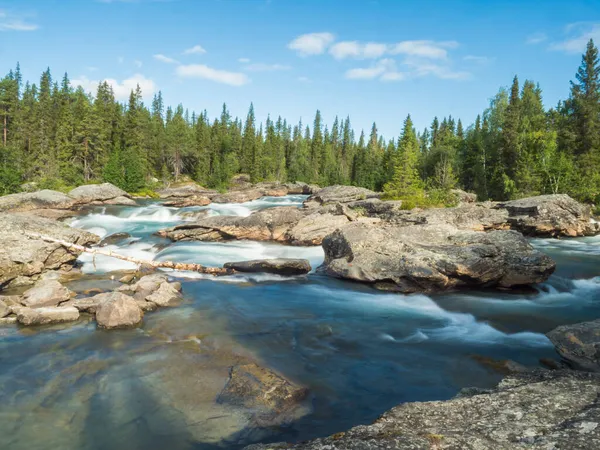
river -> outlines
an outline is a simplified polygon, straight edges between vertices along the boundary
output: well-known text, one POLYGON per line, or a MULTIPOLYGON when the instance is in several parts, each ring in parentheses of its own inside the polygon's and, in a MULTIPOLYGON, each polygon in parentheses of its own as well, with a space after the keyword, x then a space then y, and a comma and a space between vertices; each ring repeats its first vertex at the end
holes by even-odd
MULTIPOLYGON (((107 332, 96 330, 94 322, 82 320, 78 324, 31 329, 8 326, 0 328, 0 448, 21 449, 53 448, 70 449, 191 449, 238 448, 257 441, 297 441, 331 434, 362 423, 369 423, 386 410, 402 402, 451 399, 462 387, 492 387, 503 375, 477 361, 474 356, 513 360, 528 367, 540 365, 539 358, 557 358, 554 350, 544 333, 559 325, 600 318, 600 237, 564 240, 536 239, 531 243, 554 258, 558 265, 556 274, 530 292, 473 291, 427 296, 383 293, 358 284, 330 279, 314 272, 301 278, 259 274, 215 278, 187 273, 169 273, 181 280, 186 300, 182 306, 147 314, 141 329, 107 332), (249 429, 243 416, 214 400, 234 353, 257 360, 311 391, 307 413, 285 426, 267 430, 249 429)), ((131 236, 109 247, 123 254, 143 258, 220 265, 229 261, 282 257, 307 258, 315 269, 323 259, 322 249, 253 242, 214 243, 170 242, 153 235, 156 231, 183 222, 186 213, 205 210, 206 214, 245 215, 265 207, 301 205, 305 196, 290 196, 237 204, 214 204, 201 208, 168 208, 147 200, 136 207, 97 207, 72 221, 72 225, 104 236, 123 231, 131 236)), ((115 281, 97 280, 92 274, 136 267, 132 264, 100 256, 81 255, 82 271, 91 275, 68 286, 79 292, 93 285, 117 285, 115 281)))

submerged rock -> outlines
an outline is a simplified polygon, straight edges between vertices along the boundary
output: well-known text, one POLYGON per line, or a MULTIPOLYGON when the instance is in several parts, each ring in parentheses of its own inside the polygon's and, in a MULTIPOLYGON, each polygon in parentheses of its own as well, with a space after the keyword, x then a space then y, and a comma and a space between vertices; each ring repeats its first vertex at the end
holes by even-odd
POLYGON ((276 259, 268 259, 226 263, 223 267, 233 269, 239 272, 258 273, 269 273, 283 275, 287 276, 300 275, 309 273, 312 269, 308 260, 302 259, 295 259, 280 258, 276 259))
POLYGON ((60 210, 72 208, 76 201, 69 196, 57 191, 47 190, 42 190, 37 192, 25 193, 20 193, 8 195, 0 197, 0 212, 9 211, 28 211, 38 209, 55 209, 60 210))
POLYGON ((255 411, 254 421, 261 426, 270 426, 280 424, 289 418, 289 413, 298 406, 306 397, 308 393, 307 389, 296 385, 270 370, 252 363, 232 367, 228 381, 218 398, 218 402, 236 406, 240 406, 255 411))
POLYGON ((28 307, 34 308, 56 306, 63 302, 69 301, 74 294, 59 282, 55 280, 41 280, 32 288, 24 292, 21 303, 28 307))
POLYGON ((596 234, 600 232, 600 224, 591 222, 591 206, 579 203, 564 193, 554 195, 545 195, 499 203, 494 208, 506 209, 509 214, 509 222, 512 228, 527 235, 544 236, 565 236, 572 237, 596 234))
POLYGON ((96 311, 96 319, 99 327, 109 329, 135 327, 142 321, 143 313, 135 299, 120 292, 115 292, 106 294, 99 294, 99 296, 106 296, 100 303, 96 311))
POLYGON ((130 238, 132 236, 128 233, 124 232, 119 232, 110 235, 103 238, 99 244, 99 246, 103 247, 104 246, 117 244, 119 242, 126 239, 130 238))
POLYGON ((512 450, 518 448, 584 450, 600 448, 600 405, 597 400, 600 393, 600 379, 599 375, 566 371, 538 371, 508 376, 492 391, 443 401, 405 403, 386 412, 371 425, 363 425, 326 437, 296 444, 265 444, 248 446, 246 450, 286 449, 295 450, 314 450, 463 449, 479 449, 512 450))
POLYGON ((95 235, 52 220, 42 218, 12 214, 0 213, 0 287, 19 277, 28 277, 36 276, 48 270, 58 269, 65 265, 72 265, 80 254, 78 250, 68 249, 59 244, 47 242, 27 235, 29 233, 37 233, 74 243, 86 246, 97 243, 100 239, 95 235))
POLYGON ((96 201, 104 202, 110 200, 120 197, 123 197, 129 199, 129 194, 123 190, 109 183, 104 183, 102 184, 93 184, 80 186, 70 191, 69 196, 75 199, 80 203, 88 203, 96 201))
POLYGON ((566 362, 575 368, 589 371, 600 372, 600 320, 560 326, 546 334, 547 336, 555 346, 557 351, 566 362))
POLYGON ((16 314, 17 319, 20 324, 29 326, 34 325, 42 325, 69 322, 75 321, 79 319, 79 311, 75 308, 71 306, 61 307, 43 307, 39 308, 19 307, 13 307, 13 310, 16 314))
POLYGON ((512 287, 543 282, 554 272, 555 264, 552 259, 532 247, 522 235, 513 231, 495 231, 487 233, 463 231, 449 225, 369 226, 361 223, 348 225, 323 239, 325 260, 321 270, 330 276, 374 284, 376 288, 407 293, 437 291, 460 287, 512 287))

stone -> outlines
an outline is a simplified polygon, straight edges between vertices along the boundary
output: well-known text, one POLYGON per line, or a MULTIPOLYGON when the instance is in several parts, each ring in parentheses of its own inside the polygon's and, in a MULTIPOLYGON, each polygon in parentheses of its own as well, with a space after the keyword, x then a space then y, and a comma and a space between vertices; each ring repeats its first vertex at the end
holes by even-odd
POLYGON ((17 323, 18 321, 16 316, 12 315, 13 316, 3 317, 5 318, 0 318, 0 325, 13 325, 17 323))
POLYGON ((20 211, 27 211, 39 209, 57 209, 59 210, 72 208, 75 203, 74 199, 58 191, 46 190, 42 190, 37 192, 12 194, 0 197, 0 212, 4 212, 9 211, 13 212, 20 211))
POLYGON ((325 237, 340 228, 351 222, 345 215, 339 215, 315 213, 304 217, 297 222, 286 234, 286 240, 293 245, 300 245, 309 246, 320 245, 325 237))
POLYGON ((120 233, 115 233, 107 236, 100 241, 99 246, 101 247, 109 245, 114 245, 125 239, 131 238, 131 234, 124 232, 118 232, 120 233))
POLYGON ((61 323, 75 321, 79 319, 79 311, 75 308, 71 306, 64 307, 46 307, 38 308, 18 307, 14 309, 19 323, 23 325, 41 325, 61 323))
POLYGON ((310 185, 303 182, 295 182, 293 183, 286 183, 282 185, 287 189, 288 195, 311 195, 317 193, 321 188, 316 185, 310 185))
POLYGON ((453 194, 460 204, 469 204, 476 203, 477 201, 477 195, 474 193, 470 193, 460 189, 453 189, 450 191, 452 195, 453 194))
POLYGON ((370 190, 365 188, 350 186, 335 185, 333 186, 326 187, 311 195, 307 200, 307 202, 315 202, 321 205, 331 203, 346 203, 373 198, 379 198, 382 194, 370 190))
POLYGON ((80 203, 90 203, 96 201, 101 201, 103 202, 114 199, 118 197, 130 198, 129 194, 123 190, 109 183, 105 183, 101 184, 93 184, 80 186, 70 191, 68 195, 80 203))
POLYGON ((554 195, 545 195, 498 203, 494 207, 500 209, 507 209, 509 216, 508 221, 513 229, 517 230, 527 235, 555 237, 562 236, 571 237, 593 235, 600 232, 600 225, 591 221, 591 206, 579 203, 564 193, 554 195))
POLYGON ((21 302, 23 305, 31 308, 35 308, 56 306, 63 302, 70 300, 74 293, 64 286, 59 282, 55 280, 41 280, 34 285, 34 287, 24 292, 21 302))
POLYGON ((110 294, 97 294, 96 296, 90 297, 75 299, 69 301, 61 304, 61 307, 75 307, 78 311, 93 314, 95 314, 100 304, 110 298, 110 294))
POLYGON ((181 284, 177 282, 173 283, 169 283, 166 275, 162 273, 155 273, 141 277, 135 284, 118 287, 118 291, 126 293, 138 301, 144 301, 151 302, 158 306, 162 307, 175 306, 179 304, 182 298, 180 292, 181 288, 181 284))
POLYGON ((504 379, 495 389, 444 401, 418 402, 405 403, 390 410, 369 425, 361 425, 328 437, 292 444, 262 444, 247 446, 246 450, 288 449, 293 450, 347 450, 434 449, 513 450, 518 448, 583 450, 600 448, 600 405, 597 400, 600 393, 600 375, 568 371, 536 371, 530 373, 514 374, 504 379))
POLYGON ((100 240, 98 236, 53 220, 30 216, 25 216, 16 214, 0 213, 0 286, 4 285, 19 277, 27 278, 38 275, 49 270, 55 270, 68 265, 72 265, 80 254, 77 250, 67 249, 60 244, 47 242, 40 239, 27 236, 27 233, 37 233, 85 246, 96 244, 100 240))
POLYGON ((243 203, 259 199, 265 195, 263 191, 256 189, 248 189, 250 190, 237 191, 233 191, 223 194, 218 194, 212 197, 211 199, 213 203, 243 203))
POLYGON ((107 329, 126 328, 137 326, 143 320, 143 313, 135 299, 120 292, 115 292, 107 294, 101 294, 107 297, 101 302, 96 311, 96 319, 99 327, 107 329))
POLYGON ((165 281, 151 294, 145 297, 145 301, 153 303, 161 307, 177 306, 180 303, 181 297, 178 290, 173 287, 167 282, 165 281))
POLYGON ((206 196, 202 195, 193 195, 188 197, 176 198, 164 202, 163 205, 169 207, 176 207, 180 208, 185 207, 206 206, 212 203, 211 199, 206 196))
POLYGON ((197 196, 204 196, 210 194, 216 194, 216 191, 207 189, 194 183, 186 183, 174 186, 173 186, 157 191, 161 199, 176 198, 183 198, 197 196))
POLYGON ((390 225, 374 226, 361 223, 352 223, 327 236, 322 242, 326 260, 319 270, 330 276, 372 284, 375 288, 406 293, 439 291, 462 287, 492 287, 507 288, 543 282, 554 272, 555 264, 550 257, 533 248, 521 234, 513 231, 494 231, 486 233, 460 230, 450 225, 420 225, 398 226, 390 225))
POLYGON ((267 426, 281 420, 281 416, 298 406, 308 396, 308 390, 289 381, 272 371, 253 363, 242 364, 231 368, 229 379, 219 396, 216 402, 237 406, 241 406, 260 413, 255 419, 262 425, 267 426))
POLYGON ((600 320, 560 326, 549 332, 547 336, 554 345, 557 351, 564 360, 571 366, 577 369, 600 372, 600 320))
POLYGON ((230 268, 239 272, 258 273, 269 273, 287 276, 300 275, 309 273, 312 269, 308 260, 302 259, 293 259, 280 258, 276 259, 270 259, 256 260, 237 262, 231 262, 224 264, 223 268, 230 268))
POLYGON ((133 206, 137 206, 137 202, 131 198, 124 196, 119 196, 114 198, 102 201, 103 204, 108 205, 112 205, 133 206))
POLYGON ((3 318, 9 315, 12 311, 9 307, 4 301, 0 299, 0 318, 3 318))
POLYGON ((44 209, 33 209, 26 211, 21 211, 14 213, 20 215, 33 216, 45 218, 53 220, 63 220, 72 217, 77 216, 78 212, 74 210, 62 209, 53 209, 48 208, 44 209))

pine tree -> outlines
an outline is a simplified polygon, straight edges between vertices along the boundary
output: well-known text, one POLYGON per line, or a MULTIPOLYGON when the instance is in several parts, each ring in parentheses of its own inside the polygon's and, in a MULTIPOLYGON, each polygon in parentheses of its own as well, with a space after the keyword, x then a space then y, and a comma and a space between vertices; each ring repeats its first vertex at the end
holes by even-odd
POLYGON ((389 198, 411 198, 423 196, 423 183, 418 172, 419 146, 410 115, 408 115, 404 123, 403 131, 398 143, 398 148, 396 161, 392 180, 384 186, 384 191, 389 198))

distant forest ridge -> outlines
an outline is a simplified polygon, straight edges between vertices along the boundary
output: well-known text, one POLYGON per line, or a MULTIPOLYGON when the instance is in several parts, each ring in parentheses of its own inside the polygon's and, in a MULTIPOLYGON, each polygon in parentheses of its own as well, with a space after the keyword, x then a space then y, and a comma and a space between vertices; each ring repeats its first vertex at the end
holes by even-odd
POLYGON ((331 125, 325 125, 318 110, 312 124, 290 123, 280 117, 257 124, 252 104, 245 119, 232 118, 224 104, 220 117, 210 121, 206 112, 190 114, 183 106, 165 107, 160 91, 149 106, 144 105, 139 87, 131 93, 127 104, 117 103, 111 86, 105 82, 100 84, 94 97, 79 87, 74 90, 66 74, 60 82, 54 80, 49 69, 42 74, 39 84, 23 83, 19 67, 0 80, 0 194, 16 192, 24 182, 35 181, 41 187, 63 190, 72 186, 99 181, 108 181, 133 193, 152 186, 157 181, 177 181, 184 175, 207 187, 225 188, 235 173, 250 174, 252 181, 300 181, 322 185, 347 184, 385 191, 388 197, 410 200, 417 205, 431 197, 444 204, 446 193, 455 188, 475 192, 480 200, 501 200, 548 193, 567 193, 582 201, 600 204, 600 66, 597 46, 590 40, 571 86, 570 97, 547 111, 543 108, 541 87, 528 79, 521 84, 516 75, 509 89, 501 88, 484 111, 467 127, 453 117, 434 118, 430 127, 420 132, 414 129, 410 116, 405 119, 401 135, 396 139, 384 140, 374 123, 369 135, 355 133, 349 118, 336 118, 331 125))

